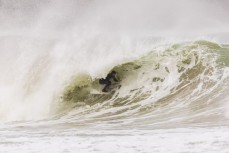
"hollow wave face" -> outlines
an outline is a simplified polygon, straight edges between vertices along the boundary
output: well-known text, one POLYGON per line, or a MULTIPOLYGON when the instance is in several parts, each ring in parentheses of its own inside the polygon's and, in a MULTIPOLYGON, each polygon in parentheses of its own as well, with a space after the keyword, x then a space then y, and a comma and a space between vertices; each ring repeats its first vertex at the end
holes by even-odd
POLYGON ((110 70, 115 70, 120 80, 121 87, 107 94, 94 94, 90 92, 99 86, 98 81, 99 77, 93 77, 86 73, 77 75, 73 77, 65 88, 59 100, 58 106, 54 112, 58 114, 59 121, 65 121, 84 124, 98 122, 102 125, 108 125, 125 128, 134 127, 142 127, 147 128, 152 127, 167 127, 191 125, 209 125, 227 124, 226 110, 225 107, 227 94, 228 86, 228 62, 226 57, 228 56, 228 46, 222 45, 207 41, 196 41, 193 42, 160 46, 154 48, 149 52, 137 59, 115 65, 110 70))

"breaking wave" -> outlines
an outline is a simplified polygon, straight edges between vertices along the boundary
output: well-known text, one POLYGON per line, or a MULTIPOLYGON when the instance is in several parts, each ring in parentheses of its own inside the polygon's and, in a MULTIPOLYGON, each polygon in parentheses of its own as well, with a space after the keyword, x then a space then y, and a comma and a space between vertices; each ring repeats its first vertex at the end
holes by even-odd
POLYGON ((101 90, 98 80, 101 76, 91 76, 85 72, 72 77, 63 90, 54 111, 58 119, 64 118, 65 121, 74 122, 81 122, 84 117, 83 123, 88 122, 100 121, 109 122, 120 122, 122 126, 142 126, 147 127, 151 125, 154 126, 164 125, 171 126, 176 122, 176 126, 188 124, 224 124, 226 118, 224 104, 227 97, 228 83, 229 47, 226 45, 221 45, 207 41, 194 41, 196 42, 182 43, 156 47, 146 54, 136 59, 120 63, 110 68, 108 72, 112 70, 116 71, 120 80, 121 87, 108 94, 92 94, 94 89, 101 90))

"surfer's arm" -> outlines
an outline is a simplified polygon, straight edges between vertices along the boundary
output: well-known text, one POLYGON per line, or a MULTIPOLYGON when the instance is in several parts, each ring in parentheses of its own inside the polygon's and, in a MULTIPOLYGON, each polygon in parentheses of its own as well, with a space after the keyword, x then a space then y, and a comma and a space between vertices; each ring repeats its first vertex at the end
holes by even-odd
POLYGON ((114 81, 117 82, 120 80, 118 79, 116 74, 113 78, 114 81))

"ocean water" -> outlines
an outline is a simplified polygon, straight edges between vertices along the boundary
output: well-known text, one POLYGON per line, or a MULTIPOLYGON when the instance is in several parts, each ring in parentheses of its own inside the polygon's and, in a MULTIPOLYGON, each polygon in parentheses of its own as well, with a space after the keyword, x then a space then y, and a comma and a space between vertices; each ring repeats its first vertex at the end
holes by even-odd
POLYGON ((229 106, 228 102, 229 76, 229 14, 227 1, 201 0, 144 0, 140 1, 130 0, 67 0, 63 1, 59 0, 0 0, 0 153, 45 153, 49 152, 58 153, 118 153, 168 153, 229 153, 229 106), (99 94, 103 86, 99 85, 98 80, 113 70, 117 71, 120 85, 108 94, 99 94))

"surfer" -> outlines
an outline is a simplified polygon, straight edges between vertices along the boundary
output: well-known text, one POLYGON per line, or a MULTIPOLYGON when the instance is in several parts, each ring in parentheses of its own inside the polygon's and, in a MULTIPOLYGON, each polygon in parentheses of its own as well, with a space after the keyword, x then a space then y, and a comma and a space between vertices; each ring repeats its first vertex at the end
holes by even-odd
POLYGON ((117 75, 118 74, 114 71, 111 72, 107 75, 105 79, 103 78, 99 79, 99 83, 101 84, 105 84, 104 88, 101 90, 104 92, 108 92, 111 85, 111 81, 114 80, 112 81, 118 82, 117 75))

